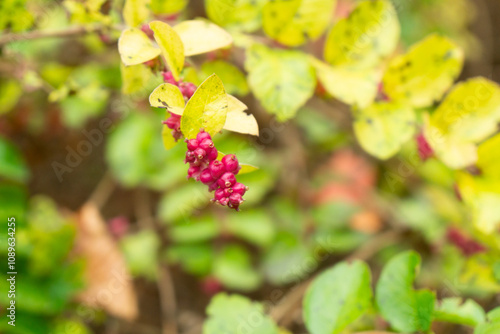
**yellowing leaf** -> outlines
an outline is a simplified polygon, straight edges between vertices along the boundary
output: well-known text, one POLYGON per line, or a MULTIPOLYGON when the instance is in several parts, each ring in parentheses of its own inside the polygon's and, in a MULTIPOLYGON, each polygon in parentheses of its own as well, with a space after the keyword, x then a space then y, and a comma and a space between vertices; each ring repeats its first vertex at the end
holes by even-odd
POLYGON ((268 0, 205 0, 205 6, 208 18, 218 25, 234 30, 253 31, 259 28, 262 22, 262 8, 267 1, 268 0))
POLYGON ((396 12, 390 1, 386 0, 376 0, 374 1, 364 1, 360 2, 347 18, 341 20, 333 27, 329 33, 325 44, 324 57, 326 61, 335 66, 343 66, 359 68, 368 68, 376 66, 379 62, 381 57, 389 56, 394 50, 399 39, 400 33, 400 27, 396 12))
POLYGON ((147 36, 141 29, 131 28, 123 31, 118 42, 118 50, 120 54, 122 62, 126 65, 135 65, 140 64, 157 57, 161 53, 160 49, 153 45, 152 41, 147 36))
POLYGON ((455 43, 448 39, 434 33, 423 40, 412 46, 408 52, 404 55, 399 56, 392 59, 386 72, 383 78, 384 91, 391 99, 406 101, 415 107, 426 107, 441 99, 444 94, 452 85, 454 81, 459 75, 463 65, 463 53, 455 43))
POLYGON ((228 46, 232 43, 232 38, 230 34, 218 26, 210 22, 201 20, 191 20, 187 21, 184 21, 180 23, 173 28, 183 42, 185 56, 190 56, 204 53, 228 46))
POLYGON ((125 21, 128 26, 133 27, 137 27, 147 19, 149 14, 148 5, 149 0, 126 0, 123 10, 123 16, 125 21))
POLYGON ((500 134, 496 134, 495 136, 482 143, 478 148, 478 156, 477 165, 481 171, 481 173, 485 178, 500 180, 500 134))
POLYGON ((127 66, 121 63, 122 92, 124 94, 131 94, 136 92, 141 91, 148 82, 152 76, 152 72, 149 68, 142 64, 127 66))
POLYGON ((184 53, 184 46, 178 34, 166 23, 159 21, 154 21, 149 24, 149 27, 153 30, 155 39, 160 48, 162 54, 165 59, 170 70, 176 80, 179 80, 179 75, 183 68, 185 56, 184 53))
POLYGON ((476 144, 496 132, 496 124, 500 119, 500 87, 488 79, 477 77, 457 84, 431 116, 426 118, 424 133, 427 140, 439 158, 448 166, 457 169, 462 168, 475 163, 477 159, 476 144))
POLYGON ((253 135, 258 136, 259 134, 259 130, 257 122, 254 116, 245 112, 247 108, 243 103, 236 98, 228 94, 228 110, 226 120, 223 129, 231 131, 240 133, 253 135))
POLYGON ((356 70, 339 67, 332 67, 320 61, 315 58, 311 57, 311 63, 315 68, 318 79, 324 87, 327 92, 334 97, 343 102, 350 105, 356 105, 361 108, 365 108, 373 102, 376 96, 381 75, 379 71, 371 70, 356 70))
POLYGON ((300 45, 311 39, 315 39, 319 37, 327 27, 333 15, 333 9, 335 8, 336 0, 277 0, 267 2, 263 9, 263 28, 265 33, 272 38, 285 45, 294 46, 300 45))
POLYGON ((308 58, 303 53, 296 51, 270 49, 262 45, 254 44, 247 51, 247 55, 245 67, 249 73, 248 79, 250 87, 263 106, 271 113, 276 115, 278 120, 283 121, 294 117, 298 109, 305 104, 308 99, 313 95, 316 82, 314 70, 310 64, 308 58))
POLYGON ((240 175, 250 173, 259 169, 258 167, 252 165, 244 164, 240 164, 241 168, 237 175, 240 175))
POLYGON ((242 71, 234 65, 226 61, 222 60, 216 60, 214 61, 206 62, 202 65, 200 73, 204 78, 214 73, 218 75, 224 83, 225 89, 228 94, 244 95, 248 94, 249 90, 246 78, 242 71))
POLYGON ((459 172, 457 176, 457 182, 462 198, 471 211, 472 215, 472 219, 475 227, 485 234, 490 234, 498 230, 500 226, 500 180, 493 180, 481 177, 474 177, 467 173, 459 172))
POLYGON ((362 147, 369 153, 381 159, 387 159, 394 155, 400 150, 401 146, 413 136, 415 129, 415 115, 413 109, 395 102, 377 102, 366 108, 355 113, 355 117, 354 128, 356 136, 362 147))
POLYGON ((185 104, 184 98, 181 92, 177 86, 168 83, 164 83, 155 88, 149 97, 149 102, 152 107, 172 109, 175 108, 184 108, 185 104))
POLYGON ((214 74, 205 80, 198 88, 187 104, 181 119, 181 130, 184 136, 188 139, 195 138, 200 129, 202 128, 213 136, 222 129, 226 120, 226 116, 228 109, 228 101, 222 81, 214 74))
POLYGON ((168 150, 172 148, 178 143, 173 136, 172 133, 173 130, 167 127, 167 125, 163 125, 162 130, 162 141, 164 146, 166 150, 168 150))
POLYGON ((177 13, 183 10, 186 6, 188 2, 188 0, 151 0, 151 9, 153 13, 158 14, 162 14, 166 15, 173 14, 177 13))

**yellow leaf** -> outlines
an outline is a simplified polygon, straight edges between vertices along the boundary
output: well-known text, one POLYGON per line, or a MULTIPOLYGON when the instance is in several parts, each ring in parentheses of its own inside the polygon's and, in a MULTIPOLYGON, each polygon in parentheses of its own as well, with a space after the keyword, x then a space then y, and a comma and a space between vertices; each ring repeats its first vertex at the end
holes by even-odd
POLYGON ((144 86, 148 83, 152 76, 152 72, 149 68, 142 64, 127 66, 121 63, 122 90, 122 94, 130 94, 138 92, 142 90, 144 86))
POLYGON ((427 140, 439 158, 451 168, 459 169, 475 163, 477 159, 476 144, 496 132, 497 124, 500 119, 500 87, 488 79, 477 77, 457 84, 447 96, 433 114, 425 119, 424 133, 427 140))
POLYGON ((149 102, 152 107, 172 109, 179 108, 183 109, 185 105, 185 101, 183 96, 181 92, 177 86, 168 83, 164 83, 155 88, 149 97, 149 102))
POLYGON ((365 108, 373 102, 376 96, 381 75, 380 71, 368 69, 366 70, 357 70, 338 67, 332 67, 323 62, 315 58, 311 57, 311 62, 316 71, 318 79, 330 95, 343 102, 350 105, 356 105, 361 108, 365 108))
POLYGON ((184 50, 185 56, 190 56, 205 53, 228 46, 232 43, 232 38, 230 34, 218 26, 210 22, 202 20, 190 20, 188 21, 184 21, 180 23, 173 28, 180 37, 184 46, 184 50))
POLYGON ((214 74, 204 81, 198 88, 188 102, 181 118, 181 130, 184 136, 188 139, 195 138, 197 134, 202 128, 213 136, 222 129, 226 120, 226 116, 228 109, 228 101, 222 81, 214 74))
POLYGON ((267 2, 263 9, 263 28, 265 33, 272 38, 285 45, 292 46, 300 45, 311 39, 313 40, 319 37, 327 27, 333 15, 333 11, 337 0, 277 0, 267 2))
POLYGON ((362 147, 369 153, 381 159, 388 159, 397 153, 400 149, 402 145, 412 137, 415 131, 415 112, 410 108, 396 102, 379 102, 371 105, 368 108, 360 110, 355 113, 355 117, 354 128, 356 136, 362 147))
POLYGON ((481 144, 478 148, 478 156, 477 165, 481 171, 483 176, 487 178, 493 179, 500 180, 500 133, 494 136, 481 144))
POLYGON ((137 27, 147 19, 149 15, 148 4, 149 6, 149 0, 126 0, 123 10, 123 16, 125 21, 128 26, 133 27, 137 27))
POLYGON ((168 150, 172 148, 178 143, 173 136, 172 133, 173 130, 169 128, 165 125, 163 125, 162 130, 162 141, 164 146, 166 150, 168 150))
POLYGON ((463 53, 455 43, 448 39, 434 33, 423 40, 412 46, 406 54, 393 58, 383 78, 383 85, 384 91, 391 99, 405 101, 413 106, 418 108, 430 106, 441 99, 444 94, 452 85, 454 81, 459 75, 463 65, 463 53))
POLYGON ((122 62, 126 65, 135 65, 140 64, 157 57, 161 53, 160 49, 154 45, 144 32, 139 29, 133 28, 123 30, 118 42, 118 50, 120 54, 122 62))
POLYGON ((500 226, 500 180, 493 180, 480 177, 474 177, 467 173, 459 172, 457 176, 457 182, 462 198, 471 211, 474 226, 482 232, 486 234, 490 234, 498 230, 500 226))
POLYGON ((327 62, 335 66, 344 66, 358 68, 368 68, 376 66, 380 62, 380 58, 389 56, 394 50, 397 45, 400 34, 400 27, 396 11, 389 0, 375 0, 373 1, 364 1, 360 2, 347 18, 341 20, 335 24, 329 33, 325 43, 324 57, 327 62))
POLYGON ((244 164, 240 164, 241 168, 237 175, 240 175, 250 173, 259 169, 258 167, 252 165, 244 164))
POLYGON ((228 95, 228 110, 225 123, 223 129, 231 131, 240 133, 253 135, 258 136, 259 134, 259 130, 257 122, 255 118, 252 114, 248 114, 243 110, 247 110, 247 106, 233 96, 228 95))
POLYGON ((176 80, 179 80, 179 75, 183 68, 185 56, 184 53, 184 46, 178 34, 166 23, 159 21, 154 21, 149 24, 149 27, 153 30, 155 39, 160 48, 162 54, 165 59, 170 70, 176 80))

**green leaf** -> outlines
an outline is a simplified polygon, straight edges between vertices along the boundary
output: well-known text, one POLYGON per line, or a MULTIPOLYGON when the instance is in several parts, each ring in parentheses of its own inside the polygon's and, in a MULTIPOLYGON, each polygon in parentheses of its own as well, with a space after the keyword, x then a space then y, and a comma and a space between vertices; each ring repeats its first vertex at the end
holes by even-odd
POLYGON ((160 246, 160 240, 156 233, 152 230, 142 230, 135 234, 125 236, 120 241, 120 246, 131 274, 137 276, 143 276, 152 280, 156 280, 157 276, 158 251, 160 246))
POLYGON ((265 247, 271 244, 274 238, 275 232, 275 228, 273 224, 273 221, 268 213, 260 209, 255 210, 238 212, 233 212, 229 214, 226 226, 229 232, 249 242, 261 247, 265 247))
POLYGON ((203 328, 203 334, 235 334, 239 333, 252 334, 278 334, 279 332, 277 327, 270 318, 264 313, 264 309, 262 305, 258 303, 252 302, 247 298, 239 295, 228 295, 225 293, 220 293, 213 297, 206 311, 209 318, 205 322, 203 328))
POLYGON ((212 51, 229 46, 232 42, 232 36, 222 28, 208 21, 200 20, 187 20, 189 21, 184 21, 176 25, 173 29, 179 36, 184 46, 184 50, 185 56, 191 56, 209 52, 212 51))
POLYGON ((254 44, 247 51, 247 58, 245 62, 245 67, 249 73, 248 78, 250 87, 255 95, 268 112, 276 115, 279 121, 284 121, 294 117, 297 111, 313 94, 316 83, 314 69, 312 68, 306 55, 297 51, 270 49, 262 45, 254 44))
POLYGON ((190 182, 178 188, 173 192, 166 193, 162 198, 159 205, 159 215, 161 220, 167 223, 183 220, 189 221, 193 211, 204 207, 209 202, 210 194, 204 185, 190 182))
POLYGON ((13 108, 14 108, 17 103, 22 95, 23 90, 21 85, 15 80, 9 80, 5 81, 0 81, 0 115, 9 112, 13 108))
POLYGON ((267 1, 268 0, 205 0, 205 5, 208 18, 219 25, 233 30, 252 31, 256 30, 262 25, 262 8, 267 1))
POLYGON ((440 303, 436 303, 434 314, 434 319, 438 321, 442 321, 470 326, 474 327, 483 322, 485 322, 486 318, 485 313, 481 306, 477 304, 473 299, 467 299, 464 303, 462 298, 454 297, 452 298, 445 298, 440 303))
POLYGON ((204 79, 214 73, 220 77, 224 84, 225 89, 228 94, 234 94, 243 96, 248 94, 249 90, 245 75, 239 68, 232 64, 226 61, 222 60, 217 60, 213 61, 206 62, 202 65, 200 74, 204 79))
POLYGON ((185 8, 188 3, 188 0, 151 0, 151 9, 153 13, 158 14, 168 15, 173 14, 180 12, 185 8))
POLYGON ((173 29, 166 23, 159 21, 154 21, 149 24, 154 33, 154 37, 161 50, 161 53, 165 59, 168 67, 172 73, 175 80, 179 80, 179 76, 184 66, 185 55, 184 52, 184 46, 182 41, 174 29, 173 29))
POLYGON ((155 58, 160 55, 161 52, 159 48, 155 46, 146 34, 139 29, 131 28, 123 31, 118 41, 118 50, 120 54, 122 62, 127 66, 140 64, 155 58))
POLYGON ((500 307, 498 307, 490 311, 487 315, 487 317, 489 321, 486 323, 479 324, 476 328, 474 332, 474 334, 496 334, 500 332, 500 307))
POLYGON ((137 27, 147 19, 149 15, 149 11, 148 6, 149 5, 148 0, 126 0, 123 10, 123 16, 125 21, 128 26, 133 27, 137 27))
POLYGON ((261 277, 257 271, 253 268, 252 268, 250 255, 246 249, 238 245, 229 245, 224 247, 220 254, 218 254, 213 264, 213 275, 226 287, 230 289, 244 291, 251 291, 257 289, 261 281, 261 277))
POLYGON ((308 276, 312 271, 316 269, 318 263, 311 251, 297 235, 289 231, 283 231, 278 233, 269 248, 266 252, 262 264, 262 268, 268 280, 274 285, 281 285, 298 282, 303 278, 308 276))
POLYGON ((287 46, 297 46, 302 44, 309 40, 315 40, 324 32, 331 20, 337 0, 277 0, 267 2, 263 9, 263 31, 270 37, 287 46))
POLYGON ((150 95, 149 98, 149 102, 152 107, 162 108, 166 108, 170 110, 177 110, 174 108, 184 108, 185 104, 184 98, 180 90, 177 86, 168 83, 164 83, 156 87, 150 95))
POLYGON ((424 131, 425 137, 437 156, 448 166, 455 169, 462 168, 475 163, 477 159, 476 144, 493 134, 497 131, 497 124, 500 120, 500 87, 495 83, 485 78, 477 77, 455 85, 451 91, 432 115, 426 119, 424 131))
POLYGON ((228 100, 224 88, 223 83, 217 75, 213 74, 204 81, 197 89, 194 94, 188 102, 181 118, 181 130, 184 136, 188 139, 195 138, 197 134, 202 128, 213 136, 222 129, 225 123, 228 109, 228 100))
POLYGON ((343 262, 324 272, 315 278, 305 295, 303 305, 303 316, 308 330, 313 334, 338 334, 370 308, 371 304, 372 293, 370 283, 371 279, 370 271, 367 265, 360 261, 355 261, 350 264, 343 262))
POLYGON ((190 221, 183 224, 179 224, 175 225, 170 228, 168 233, 168 237, 176 242, 188 243, 206 241, 215 238, 219 233, 221 228, 219 223, 214 216, 206 215, 202 217, 197 219, 193 219, 190 221))
POLYGON ((201 243, 203 244, 190 244, 174 245, 168 248, 165 254, 165 257, 168 262, 174 264, 180 264, 184 271, 197 276, 206 276, 210 274, 215 256, 212 245, 201 243))
POLYGON ((311 56, 311 62, 315 69, 318 79, 328 93, 337 99, 349 105, 355 105, 361 108, 368 107, 374 100, 376 96, 380 79, 379 71, 371 70, 356 70, 339 67, 332 67, 311 56))
POLYGON ((355 112, 354 130, 357 138, 361 146, 370 154, 380 159, 387 159, 398 153, 404 143, 411 139, 415 131, 415 124, 416 118, 413 109, 396 102, 377 102, 364 109, 355 112))
POLYGON ((357 6, 350 14, 348 18, 342 19, 334 25, 329 33, 325 43, 324 56, 326 61, 335 66, 345 66, 360 69, 371 68, 379 64, 381 58, 391 55, 398 43, 400 34, 400 26, 398 20, 396 11, 390 1, 384 0, 375 0, 373 1, 361 1, 357 6))
POLYGON ((8 179, 23 182, 27 180, 29 176, 29 171, 27 167, 20 151, 14 146, 4 138, 0 137, 0 177, 4 177, 8 179))
POLYGON ((409 333, 419 331, 427 331, 430 327, 434 308, 435 296, 433 292, 426 290, 413 290, 413 283, 420 266, 420 257, 415 251, 406 251, 392 258, 382 271, 382 272, 376 287, 376 299, 377 305, 382 315, 391 325, 391 327, 400 332, 409 333))
POLYGON ((457 45, 450 40, 437 34, 432 34, 421 41, 413 45, 406 54, 393 58, 390 62, 383 79, 383 87, 384 91, 391 99, 405 101, 412 106, 420 108, 430 106, 441 99, 444 94, 451 86, 460 73, 463 65, 463 53, 457 45))

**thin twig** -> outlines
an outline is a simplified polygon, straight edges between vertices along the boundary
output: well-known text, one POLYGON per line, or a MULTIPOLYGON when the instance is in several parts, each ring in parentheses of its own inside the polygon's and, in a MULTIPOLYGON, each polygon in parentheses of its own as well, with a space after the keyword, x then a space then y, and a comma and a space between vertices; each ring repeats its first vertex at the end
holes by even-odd
POLYGON ((96 187, 92 193, 89 197, 88 202, 92 202, 100 209, 102 208, 109 198, 113 192, 116 186, 116 184, 110 172, 108 170, 101 179, 96 187))
POLYGON ((99 32, 107 30, 113 27, 108 26, 99 24, 98 25, 75 26, 64 30, 40 31, 34 31, 23 33, 8 33, 0 36, 0 47, 11 42, 22 40, 28 40, 48 38, 66 38, 80 36, 91 33, 99 32))
POLYGON ((163 265, 159 265, 159 275, 158 286, 160 298, 162 317, 162 334, 178 334, 176 319, 176 308, 175 291, 173 281, 169 271, 168 267, 163 265))
MULTIPOLYGON (((285 327, 287 326, 291 318, 289 315, 293 313, 294 308, 300 303, 305 292, 308 287, 318 274, 317 274, 302 282, 297 285, 282 298, 275 307, 270 310, 270 316, 278 323, 285 327)), ((356 259, 365 260, 371 257, 384 247, 397 241, 401 236, 401 231, 395 230, 391 230, 381 234, 365 244, 346 258, 345 261, 351 261, 356 259)))
POLYGON ((152 214, 152 211, 149 193, 147 189, 141 187, 136 190, 134 203, 135 209, 135 214, 137 222, 140 228, 147 229, 147 228, 154 229, 154 218, 152 214))

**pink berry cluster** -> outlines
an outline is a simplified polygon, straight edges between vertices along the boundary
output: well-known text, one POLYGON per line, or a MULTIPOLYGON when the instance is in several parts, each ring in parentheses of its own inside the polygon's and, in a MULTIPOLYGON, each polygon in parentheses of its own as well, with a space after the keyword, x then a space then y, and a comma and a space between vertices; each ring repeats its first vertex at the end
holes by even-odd
MULTIPOLYGON (((178 86, 183 96, 186 101, 190 99, 196 90, 196 86, 193 84, 188 82, 176 81, 170 71, 166 72, 162 72, 163 77, 165 82, 174 85, 178 86)), ((181 116, 171 113, 170 112, 170 117, 163 122, 166 126, 172 130, 172 135, 176 141, 182 137, 182 133, 180 129, 180 124, 181 116)))
POLYGON ((217 160, 218 152, 209 134, 202 129, 197 135, 196 139, 192 139, 186 140, 187 148, 185 163, 189 163, 188 178, 192 178, 208 186, 209 191, 215 191, 213 201, 223 206, 227 206, 238 211, 240 204, 244 201, 242 197, 248 189, 245 185, 236 181, 236 175, 241 168, 235 155, 229 154, 224 156, 221 161, 217 160))

